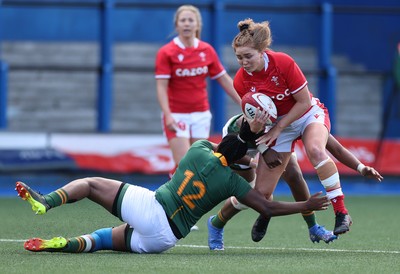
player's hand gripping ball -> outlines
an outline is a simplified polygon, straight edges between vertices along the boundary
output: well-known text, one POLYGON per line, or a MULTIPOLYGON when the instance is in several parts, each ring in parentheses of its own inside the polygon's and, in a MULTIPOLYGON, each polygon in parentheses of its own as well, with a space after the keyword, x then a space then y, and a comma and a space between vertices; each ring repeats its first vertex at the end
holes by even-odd
POLYGON ((241 105, 243 113, 250 119, 253 119, 256 113, 257 108, 260 108, 260 110, 265 110, 268 112, 269 116, 269 120, 267 121, 267 125, 271 125, 272 124, 276 121, 277 117, 277 110, 275 105, 271 98, 265 94, 259 93, 247 92, 242 98, 241 105))

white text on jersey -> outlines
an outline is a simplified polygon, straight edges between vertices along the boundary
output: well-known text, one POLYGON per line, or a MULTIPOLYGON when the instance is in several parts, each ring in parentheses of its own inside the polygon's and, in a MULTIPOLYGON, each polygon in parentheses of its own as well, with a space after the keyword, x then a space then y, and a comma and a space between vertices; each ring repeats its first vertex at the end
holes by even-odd
POLYGON ((180 68, 176 69, 176 72, 175 72, 177 76, 184 77, 191 76, 195 76, 203 74, 207 74, 208 72, 208 67, 206 66, 202 67, 192 68, 191 69, 183 68, 185 69, 180 68))

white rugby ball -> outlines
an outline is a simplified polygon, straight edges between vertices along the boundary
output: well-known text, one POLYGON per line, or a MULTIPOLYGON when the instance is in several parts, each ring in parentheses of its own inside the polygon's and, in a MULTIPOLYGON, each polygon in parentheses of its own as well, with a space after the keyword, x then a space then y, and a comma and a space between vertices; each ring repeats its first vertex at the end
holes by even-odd
POLYGON ((277 109, 274 103, 270 97, 264 94, 260 93, 247 92, 242 98, 241 104, 243 113, 250 119, 253 119, 256 113, 257 108, 260 108, 260 110, 266 110, 270 116, 268 122, 267 120, 267 125, 271 125, 272 124, 276 121, 277 117, 277 109))

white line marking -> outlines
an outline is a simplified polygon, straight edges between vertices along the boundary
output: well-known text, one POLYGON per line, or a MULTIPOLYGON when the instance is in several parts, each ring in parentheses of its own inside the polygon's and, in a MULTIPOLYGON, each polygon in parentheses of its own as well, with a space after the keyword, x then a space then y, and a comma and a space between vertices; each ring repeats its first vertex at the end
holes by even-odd
MULTIPOLYGON (((400 251, 382 250, 358 250, 336 249, 332 249, 310 248, 285 248, 263 247, 259 247, 231 246, 227 246, 224 248, 228 250, 231 249, 238 249, 255 250, 290 251, 296 251, 319 252, 338 252, 361 253, 373 253, 394 254, 400 254, 400 251)), ((207 249, 210 247, 203 245, 176 245, 176 247, 193 248, 202 248, 207 249)), ((17 239, 0 239, 0 242, 24 242, 27 240, 17 239)))
MULTIPOLYGON (((286 251, 298 251, 319 252, 340 252, 361 253, 373 253, 394 254, 400 254, 400 251, 395 251, 387 250, 389 251, 381 250, 358 250, 336 249, 331 249, 309 248, 285 248, 263 247, 247 247, 225 246, 225 249, 237 249, 258 250, 265 250, 286 251)), ((209 248, 208 246, 196 245, 176 245, 176 247, 200 248, 209 248)))

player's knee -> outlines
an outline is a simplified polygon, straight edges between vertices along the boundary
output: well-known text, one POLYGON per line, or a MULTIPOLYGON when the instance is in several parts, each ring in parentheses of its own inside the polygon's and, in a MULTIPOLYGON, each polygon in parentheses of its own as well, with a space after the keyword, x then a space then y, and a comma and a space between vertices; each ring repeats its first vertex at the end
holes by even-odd
POLYGON ((91 251, 93 252, 99 250, 112 250, 112 228, 103 228, 93 232, 91 235, 94 240, 94 246, 91 251))
POLYGON ((318 145, 314 145, 307 149, 307 155, 311 162, 315 164, 320 162, 328 157, 325 150, 321 150, 319 146, 318 145))
POLYGON ((319 163, 314 167, 321 182, 325 189, 328 189, 333 187, 339 184, 339 176, 337 168, 335 164, 332 159, 329 156, 328 158, 324 160, 319 163))
POLYGON ((270 199, 271 196, 272 198, 272 192, 268 189, 261 187, 257 187, 257 186, 256 184, 255 189, 258 191, 264 196, 267 198, 265 199, 270 199))

